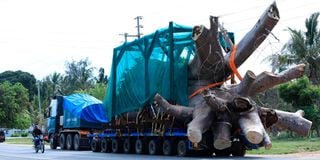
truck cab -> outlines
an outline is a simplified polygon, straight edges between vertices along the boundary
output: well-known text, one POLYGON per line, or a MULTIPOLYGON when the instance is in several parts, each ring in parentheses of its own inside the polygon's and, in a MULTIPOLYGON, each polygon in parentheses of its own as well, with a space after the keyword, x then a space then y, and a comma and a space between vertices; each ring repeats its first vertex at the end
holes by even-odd
POLYGON ((54 96, 48 108, 47 109, 46 117, 47 119, 47 132, 50 143, 51 150, 52 149, 57 149, 55 148, 59 145, 58 141, 59 132, 61 129, 63 125, 61 122, 61 119, 63 119, 63 96, 54 96))

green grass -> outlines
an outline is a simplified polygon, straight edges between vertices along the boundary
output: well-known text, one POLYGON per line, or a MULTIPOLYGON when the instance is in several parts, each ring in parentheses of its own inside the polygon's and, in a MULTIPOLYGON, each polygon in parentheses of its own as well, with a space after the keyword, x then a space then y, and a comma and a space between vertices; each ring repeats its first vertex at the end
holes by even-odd
POLYGON ((320 138, 301 138, 297 139, 282 139, 276 140, 278 139, 272 140, 272 148, 269 150, 265 150, 264 147, 262 147, 256 150, 257 149, 252 150, 247 152, 247 154, 286 154, 302 152, 319 151, 320 149, 320 138))
POLYGON ((12 144, 31 144, 31 145, 33 144, 32 139, 31 137, 18 137, 20 138, 16 137, 18 138, 9 138, 11 139, 7 138, 6 139, 5 143, 12 144))

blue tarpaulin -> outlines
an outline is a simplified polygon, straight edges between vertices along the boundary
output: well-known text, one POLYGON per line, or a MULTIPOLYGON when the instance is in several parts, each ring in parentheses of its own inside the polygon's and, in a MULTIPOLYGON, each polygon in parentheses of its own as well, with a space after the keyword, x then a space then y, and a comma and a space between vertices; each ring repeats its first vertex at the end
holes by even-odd
POLYGON ((97 123, 104 123, 108 122, 108 120, 106 116, 107 115, 105 110, 103 107, 102 101, 99 100, 87 94, 71 94, 73 95, 65 96, 64 99, 64 104, 63 102, 64 109, 71 113, 72 115, 88 122, 97 123))

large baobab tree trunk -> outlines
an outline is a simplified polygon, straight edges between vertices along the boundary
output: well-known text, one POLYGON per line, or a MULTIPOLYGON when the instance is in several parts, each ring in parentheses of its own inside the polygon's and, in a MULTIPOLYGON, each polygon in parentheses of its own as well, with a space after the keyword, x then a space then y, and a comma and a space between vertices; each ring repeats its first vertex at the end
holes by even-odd
POLYGON ((210 30, 203 26, 194 26, 192 35, 196 45, 197 53, 189 65, 189 91, 190 93, 189 106, 172 105, 158 94, 155 96, 155 100, 160 108, 165 112, 173 115, 180 119, 191 119, 189 122, 187 132, 189 140, 194 143, 199 143, 202 139, 202 134, 211 129, 213 134, 214 140, 213 146, 217 149, 222 150, 231 146, 233 130, 238 126, 238 128, 248 141, 253 144, 263 144, 268 150, 272 146, 270 138, 265 129, 273 125, 288 129, 305 136, 309 131, 312 123, 301 116, 300 112, 296 113, 291 113, 257 106, 249 97, 264 91, 274 86, 302 76, 304 72, 304 64, 297 65, 279 74, 264 72, 256 76, 252 71, 247 71, 242 81, 238 84, 222 85, 234 71, 235 67, 242 65, 246 60, 265 39, 280 19, 279 13, 276 4, 272 3, 265 11, 255 25, 242 39, 237 45, 233 46, 232 52, 224 55, 218 40, 218 30, 219 22, 217 17, 210 16, 210 30))

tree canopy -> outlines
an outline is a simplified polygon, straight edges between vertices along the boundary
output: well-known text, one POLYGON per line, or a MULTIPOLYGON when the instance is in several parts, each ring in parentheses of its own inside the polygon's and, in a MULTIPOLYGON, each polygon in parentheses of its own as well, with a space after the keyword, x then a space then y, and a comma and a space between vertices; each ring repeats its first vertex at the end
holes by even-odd
POLYGON ((0 83, 0 126, 10 128, 17 128, 24 129, 31 125, 31 118, 29 112, 31 109, 31 105, 29 101, 29 94, 27 89, 20 83, 11 84, 10 82, 6 81, 2 83, 0 83))
POLYGON ((305 112, 305 117, 313 122, 313 129, 317 131, 318 136, 320 136, 320 111, 318 107, 317 106, 317 102, 319 98, 320 100, 320 87, 311 84, 308 78, 306 77, 281 85, 279 88, 279 92, 280 96, 285 102, 290 103, 291 103, 293 107, 297 110, 302 108, 305 112))
POLYGON ((37 93, 36 80, 36 78, 31 74, 27 72, 19 71, 6 71, 2 73, 0 73, 0 83, 2 83, 6 81, 10 82, 11 84, 20 83, 27 89, 28 89, 29 93, 29 99, 32 100, 34 95, 37 93))
POLYGON ((274 70, 281 71, 293 64, 305 63, 307 66, 306 74, 313 84, 320 84, 320 30, 318 27, 318 18, 320 13, 318 11, 317 13, 313 13, 310 17, 305 20, 306 31, 298 30, 289 27, 288 30, 290 34, 290 39, 284 46, 282 50, 279 54, 275 54, 267 58, 271 61, 274 70))

